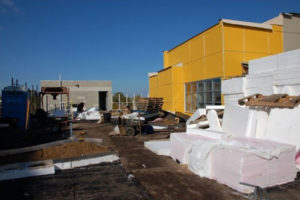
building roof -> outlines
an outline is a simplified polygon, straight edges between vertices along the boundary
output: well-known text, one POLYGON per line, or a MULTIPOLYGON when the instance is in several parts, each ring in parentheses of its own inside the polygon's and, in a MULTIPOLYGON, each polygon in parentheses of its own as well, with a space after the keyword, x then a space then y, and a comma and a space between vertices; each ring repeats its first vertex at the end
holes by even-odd
POLYGON ((214 27, 220 23, 236 25, 243 26, 258 28, 263 29, 272 30, 272 25, 269 24, 264 22, 265 23, 260 23, 248 22, 236 20, 226 19, 220 19, 219 22, 201 32, 179 44, 172 48, 172 49, 166 51, 171 51, 178 47, 179 46, 192 39, 203 33, 208 30, 214 27))

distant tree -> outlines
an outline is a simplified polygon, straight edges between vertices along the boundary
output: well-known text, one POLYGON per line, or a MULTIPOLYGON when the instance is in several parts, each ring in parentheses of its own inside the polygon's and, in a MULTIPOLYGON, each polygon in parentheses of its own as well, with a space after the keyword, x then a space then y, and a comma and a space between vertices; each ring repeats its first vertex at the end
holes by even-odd
POLYGON ((116 92, 115 94, 114 92, 113 98, 113 102, 119 102, 119 93, 120 95, 120 101, 122 102, 126 102, 126 98, 122 92, 116 92))

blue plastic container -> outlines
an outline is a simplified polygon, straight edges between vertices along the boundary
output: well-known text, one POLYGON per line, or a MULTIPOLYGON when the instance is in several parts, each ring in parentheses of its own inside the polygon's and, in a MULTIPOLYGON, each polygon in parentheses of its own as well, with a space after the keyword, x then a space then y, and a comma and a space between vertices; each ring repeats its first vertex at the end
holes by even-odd
POLYGON ((28 107, 30 94, 29 95, 29 91, 22 87, 12 86, 8 86, 10 87, 5 87, 2 91, 2 117, 7 118, 15 118, 17 119, 17 123, 18 129, 22 130, 26 130, 28 128, 29 118, 29 111, 28 107))

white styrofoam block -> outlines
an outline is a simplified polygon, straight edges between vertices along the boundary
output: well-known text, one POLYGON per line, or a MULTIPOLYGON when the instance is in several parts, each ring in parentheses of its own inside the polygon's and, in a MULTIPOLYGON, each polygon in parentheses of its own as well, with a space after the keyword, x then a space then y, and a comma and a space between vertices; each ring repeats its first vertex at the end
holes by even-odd
POLYGON ((247 75, 245 79, 246 79, 245 89, 253 88, 266 87, 272 87, 273 85, 273 74, 269 73, 265 73, 263 74, 247 75))
POLYGON ((257 111, 255 110, 249 110, 236 105, 228 104, 225 109, 223 119, 222 126, 222 130, 227 134, 232 135, 238 137, 255 137, 256 119, 256 115, 257 111))
POLYGON ((266 135, 266 129, 268 121, 269 116, 267 112, 263 111, 257 111, 256 120, 256 132, 255 137, 261 139, 265 139, 266 135))
POLYGON ((244 77, 240 77, 238 78, 234 78, 226 80, 222 80, 221 88, 222 94, 239 94, 244 92, 244 88, 245 84, 244 85, 245 79, 244 77))
POLYGON ((261 86, 263 87, 251 88, 246 89, 245 94, 245 96, 248 96, 253 95, 258 93, 266 96, 269 95, 275 94, 274 93, 274 91, 273 86, 265 87, 261 86))
POLYGON ((286 85, 284 86, 274 86, 276 89, 274 91, 275 94, 287 94, 291 96, 296 96, 300 94, 300 93, 296 93, 298 92, 294 89, 297 87, 286 85))
POLYGON ((296 49, 296 50, 289 51, 279 54, 278 55, 278 69, 289 68, 293 67, 300 66, 300 49, 296 49))
POLYGON ((209 130, 216 131, 222 131, 222 126, 221 128, 220 120, 219 120, 217 112, 214 110, 209 110, 207 114, 207 118, 209 123, 209 130))
POLYGON ((230 104, 238 105, 238 100, 245 97, 244 94, 235 94, 227 95, 229 94, 225 95, 224 96, 224 101, 225 105, 230 104))
POLYGON ((298 151, 300 148, 300 108, 295 108, 293 109, 272 109, 269 115, 268 126, 267 124, 266 133, 266 139, 279 142, 288 144, 295 145, 298 151))
POLYGON ((113 154, 109 155, 108 155, 91 158, 86 158, 78 160, 66 161, 60 162, 60 161, 55 163, 55 168, 61 170, 71 169, 79 167, 87 166, 90 165, 97 164, 105 162, 111 162, 115 161, 120 159, 119 158, 117 155, 113 154))
POLYGON ((54 174, 55 172, 54 166, 52 160, 45 160, 43 161, 27 162, 23 163, 19 163, 4 165, 0 167, 0 181, 5 180, 15 179, 28 177, 45 175, 54 174))
POLYGON ((277 55, 271 55, 273 56, 269 56, 252 60, 249 61, 248 64, 249 62, 248 68, 249 66, 249 74, 258 74, 268 72, 272 72, 276 70, 277 68, 277 55))
POLYGON ((145 148, 146 148, 158 155, 170 156, 170 140, 154 140, 152 141, 148 141, 144 142, 144 144, 145 148))
POLYGON ((225 108, 225 106, 223 105, 206 105, 206 110, 224 110, 225 108))
POLYGON ((255 188, 242 185, 239 183, 242 182, 259 186, 263 188, 277 185, 293 181, 296 177, 296 171, 294 162, 295 154, 295 146, 287 145, 265 140, 261 140, 250 138, 236 138, 227 144, 221 144, 221 147, 216 147, 211 158, 211 176, 216 180, 242 193, 252 193, 255 188))
POLYGON ((170 134, 171 150, 170 155, 174 160, 178 160, 181 164, 186 164, 188 161, 188 151, 190 150, 191 146, 195 141, 199 140, 210 141, 214 139, 206 137, 195 135, 189 135, 185 133, 172 133, 170 134))
POLYGON ((194 121, 203 115, 206 115, 206 109, 197 109, 196 112, 194 112, 192 116, 187 120, 186 125, 189 125, 190 123, 190 122, 194 121))
POLYGON ((222 137, 225 133, 221 131, 211 130, 207 129, 195 128, 187 128, 186 133, 188 135, 192 135, 201 136, 214 139, 221 139, 222 137))

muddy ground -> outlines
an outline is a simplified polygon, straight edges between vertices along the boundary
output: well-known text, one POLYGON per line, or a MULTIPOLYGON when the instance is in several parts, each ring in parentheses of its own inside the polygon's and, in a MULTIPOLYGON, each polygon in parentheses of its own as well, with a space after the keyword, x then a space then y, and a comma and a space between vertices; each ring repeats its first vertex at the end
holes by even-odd
MULTIPOLYGON (((137 199, 178 200, 191 200, 195 199, 200 200, 208 200, 212 199, 221 200, 227 200, 234 199, 239 200, 252 198, 250 196, 246 196, 239 193, 224 185, 220 184, 213 180, 202 178, 189 171, 185 165, 181 165, 177 163, 170 158, 165 156, 159 156, 144 148, 143 143, 144 141, 156 139, 165 139, 169 137, 169 133, 165 132, 144 136, 138 135, 133 137, 125 136, 117 136, 109 137, 108 135, 114 128, 109 124, 97 124, 94 122, 82 122, 74 126, 74 135, 78 136, 85 132, 83 137, 104 139, 102 145, 111 152, 115 152, 120 156, 121 164, 114 165, 107 164, 103 174, 101 166, 88 167, 94 172, 91 175, 88 171, 86 176, 79 170, 79 174, 76 179, 80 187, 76 187, 75 198, 69 194, 74 194, 73 183, 71 183, 72 178, 63 178, 70 176, 73 172, 68 170, 54 175, 25 179, 10 181, 0 182, 0 194, 11 194, 12 197, 23 197, 13 199, 52 199, 55 195, 56 199, 62 199, 65 195, 66 199, 97 199, 137 199), (24 180, 27 188, 28 186, 34 195, 26 194, 26 198, 22 192, 17 194, 12 192, 16 186, 22 185, 24 180), (130 188, 127 181, 124 180, 131 174, 138 180, 135 183, 135 188, 130 188), (29 183, 34 180, 37 184, 37 189, 29 183), (114 169, 119 168, 124 171, 120 174, 114 169), (120 180, 123 180, 122 184, 115 184, 120 180), (134 192, 126 193, 126 190, 134 192), (124 178, 119 180, 118 176, 124 178), (27 183, 26 180, 32 180, 27 183), (104 183, 99 180, 103 179, 104 183), (69 187, 63 186, 64 185, 69 185, 69 187), (113 182, 110 185, 109 181, 113 182)), ((300 176, 296 181, 292 183, 272 188, 267 189, 270 200, 300 200, 300 176)))
POLYGON ((120 200, 118 199, 127 200, 148 200, 152 199, 146 190, 134 179, 129 179, 125 171, 120 162, 116 162, 112 163, 108 163, 58 172, 53 175, 27 178, 15 180, 3 181, 0 182, 0 189, 1 199, 28 200, 34 199, 53 200, 53 199, 60 200, 72 200, 79 199, 86 200, 91 199, 120 200))

